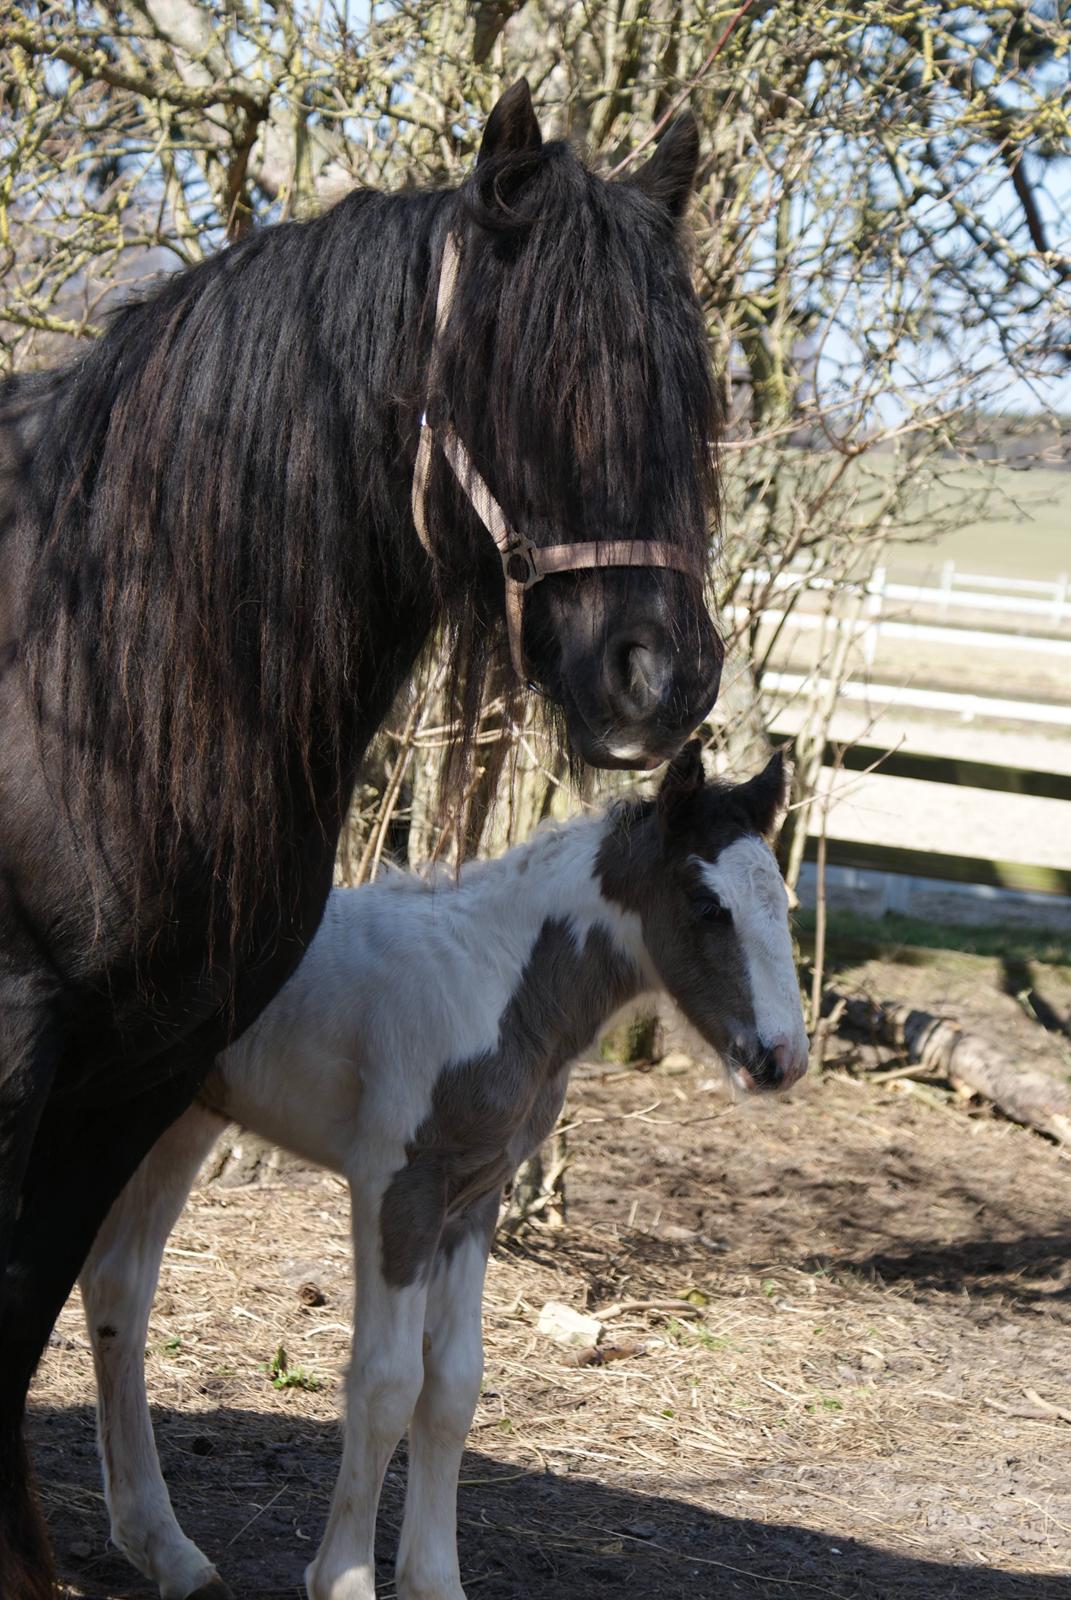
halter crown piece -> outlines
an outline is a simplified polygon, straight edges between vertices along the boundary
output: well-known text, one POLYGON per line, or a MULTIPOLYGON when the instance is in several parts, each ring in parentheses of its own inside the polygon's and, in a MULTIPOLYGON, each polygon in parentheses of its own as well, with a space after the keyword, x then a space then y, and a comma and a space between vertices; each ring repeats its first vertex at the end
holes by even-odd
MULTIPOLYGON (((613 566, 635 566, 677 570, 698 578, 699 566, 683 549, 663 541, 599 540, 538 546, 514 529, 448 419, 431 426, 426 410, 422 418, 412 483, 411 506, 416 531, 425 550, 434 558, 426 521, 426 499, 432 455, 436 439, 461 488, 500 552, 505 584, 505 606, 511 659, 515 672, 522 682, 528 682, 523 649, 523 606, 525 593, 548 574, 613 566)), ((453 235, 449 234, 444 247, 437 294, 435 331, 437 337, 445 327, 453 300, 458 270, 458 251, 453 235)))

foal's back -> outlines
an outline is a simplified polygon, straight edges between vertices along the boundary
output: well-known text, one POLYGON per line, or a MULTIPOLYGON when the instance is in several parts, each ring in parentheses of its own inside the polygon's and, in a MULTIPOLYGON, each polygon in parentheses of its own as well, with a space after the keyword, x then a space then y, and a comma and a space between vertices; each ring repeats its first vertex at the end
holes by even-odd
POLYGON ((331 892, 319 930, 296 973, 242 1038, 221 1056, 202 1097, 204 1103, 307 1159, 344 1172, 360 1159, 358 1145, 398 1139, 408 1144, 445 1100, 454 1103, 451 1127, 439 1117, 438 1135, 455 1147, 469 1139, 486 1153, 492 1124, 503 1156, 546 1085, 587 1042, 605 1016, 641 987, 635 923, 602 895, 597 870, 608 819, 600 816, 545 830, 493 862, 473 863, 455 877, 393 873, 371 885, 331 892), (462 1104, 480 1102, 483 1129, 462 1128, 462 1104))

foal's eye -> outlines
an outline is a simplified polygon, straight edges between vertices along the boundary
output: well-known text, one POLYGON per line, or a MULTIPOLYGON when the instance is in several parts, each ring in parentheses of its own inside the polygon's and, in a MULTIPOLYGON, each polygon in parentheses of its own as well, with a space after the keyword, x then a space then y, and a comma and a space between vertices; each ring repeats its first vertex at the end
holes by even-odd
POLYGON ((709 925, 729 925, 732 921, 731 911, 714 896, 706 896, 695 903, 696 914, 700 920, 709 925))

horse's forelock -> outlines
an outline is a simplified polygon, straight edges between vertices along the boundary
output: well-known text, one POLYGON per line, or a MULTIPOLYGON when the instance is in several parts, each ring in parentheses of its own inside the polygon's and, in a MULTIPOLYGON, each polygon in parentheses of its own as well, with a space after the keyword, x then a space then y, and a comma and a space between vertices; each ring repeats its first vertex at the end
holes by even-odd
POLYGON ((669 211, 628 183, 609 183, 587 170, 571 147, 560 143, 481 164, 460 192, 463 258, 453 312, 439 341, 435 380, 450 409, 452 421, 512 519, 540 543, 568 538, 633 537, 666 539, 704 564, 717 489, 713 452, 720 425, 703 324, 678 226, 669 211))

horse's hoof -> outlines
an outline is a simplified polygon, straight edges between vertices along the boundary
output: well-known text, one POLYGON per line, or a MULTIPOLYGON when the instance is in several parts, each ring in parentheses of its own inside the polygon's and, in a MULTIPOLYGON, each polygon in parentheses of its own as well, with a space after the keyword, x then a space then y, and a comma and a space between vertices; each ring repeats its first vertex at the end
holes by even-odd
POLYGON ((188 1600, 235 1600, 233 1591, 217 1576, 208 1583, 200 1587, 186 1598, 188 1600))

